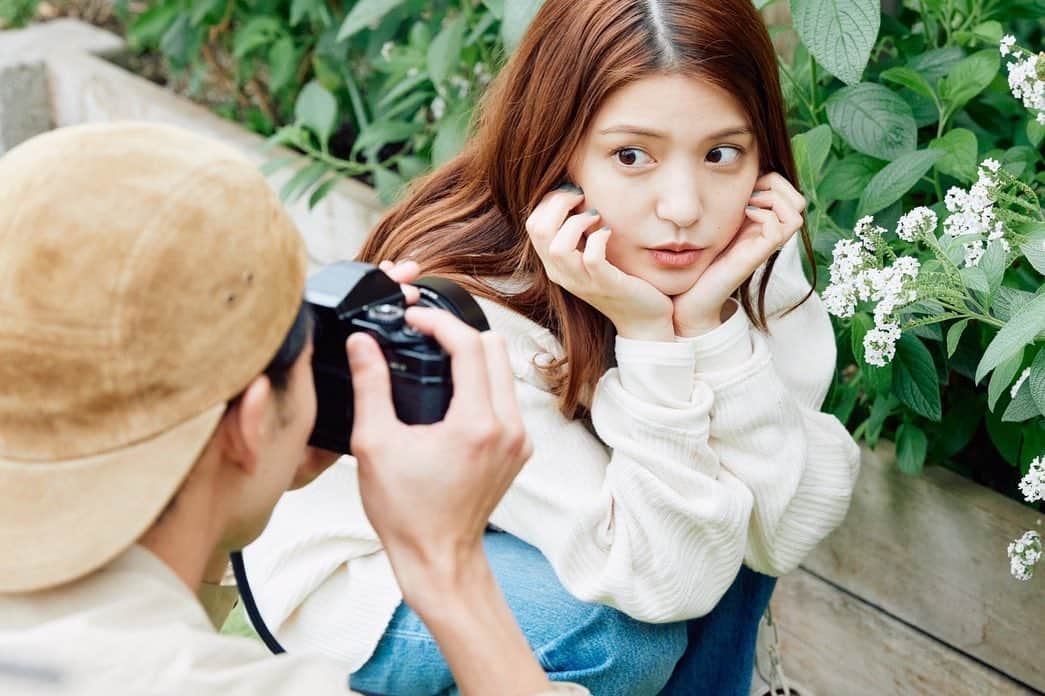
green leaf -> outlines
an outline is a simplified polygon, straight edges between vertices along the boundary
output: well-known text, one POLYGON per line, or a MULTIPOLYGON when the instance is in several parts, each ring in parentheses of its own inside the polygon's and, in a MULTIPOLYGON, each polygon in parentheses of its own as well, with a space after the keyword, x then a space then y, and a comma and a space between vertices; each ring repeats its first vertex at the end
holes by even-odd
POLYGON ((259 16, 251 19, 240 29, 235 33, 233 53, 236 58, 243 58, 258 48, 272 42, 281 30, 280 23, 277 18, 270 16, 259 16))
POLYGON ((452 70, 460 63, 465 33, 467 28, 464 16, 459 16, 447 24, 433 40, 428 48, 427 61, 428 74, 434 84, 440 84, 448 78, 452 70))
POLYGON ((928 440, 924 432, 914 424, 904 423, 899 426, 897 430, 896 454, 898 466, 903 473, 911 475, 920 475, 922 472, 928 448, 928 440))
POLYGON ((976 266, 961 268, 960 273, 961 278, 967 289, 978 292, 986 296, 990 294, 990 284, 983 269, 976 266))
POLYGON ((337 175, 333 175, 313 190, 308 202, 308 210, 312 210, 330 191, 337 183, 341 177, 337 175))
POLYGON ((859 82, 870 57, 871 50, 878 36, 881 20, 880 0, 791 0, 791 12, 794 26, 799 36, 820 65, 847 84, 853 85, 859 82))
POLYGON ((982 38, 987 41, 994 43, 1000 42, 1004 30, 1000 22, 991 20, 979 24, 972 29, 972 33, 978 37, 982 38))
POLYGON ((297 57, 293 41, 288 35, 274 42, 268 56, 270 72, 269 87, 272 92, 278 92, 291 83, 295 75, 297 67, 297 57))
POLYGON ((167 58, 175 70, 183 70, 188 66, 192 58, 194 33, 199 30, 194 30, 187 14, 181 13, 178 17, 163 35, 160 45, 160 50, 167 58))
POLYGON ((985 273, 989 288, 989 294, 993 295, 1001 285, 1008 262, 1008 254, 1000 242, 989 242, 985 252, 978 265, 985 273))
POLYGON ((992 303, 991 310, 995 317, 1004 322, 1008 321, 1035 297, 1034 293, 1004 286, 1000 288, 992 299, 992 303))
POLYGON ((818 194, 821 202, 854 200, 859 199, 865 189, 875 174, 882 169, 883 165, 881 161, 859 153, 853 153, 844 159, 835 161, 829 166, 819 187, 818 194))
POLYGON ((1028 139, 1032 146, 1036 148, 1040 147, 1043 141, 1045 141, 1045 126, 1037 121, 1036 118, 1030 118, 1027 124, 1026 131, 1028 139))
POLYGON ((890 163, 873 177, 862 195, 858 207, 858 216, 874 214, 901 199, 932 167, 937 160, 942 156, 941 152, 934 150, 920 150, 902 155, 890 163))
POLYGON ((429 165, 425 160, 419 157, 411 156, 401 157, 397 162, 397 168, 400 175, 407 180, 411 180, 419 176, 429 169, 429 165))
POLYGON ((947 349, 947 357, 953 356, 963 334, 969 323, 970 319, 962 319, 951 326, 947 333, 946 341, 947 349))
POLYGON ((349 38, 365 28, 376 26, 389 12, 402 4, 403 0, 359 0, 346 17, 339 30, 336 39, 340 42, 349 38))
POLYGON ((144 12, 133 21, 128 31, 128 38, 130 42, 139 46, 148 47, 157 46, 160 40, 177 17, 179 13, 177 5, 172 3, 158 5, 144 12))
POLYGON ((947 47, 931 50, 913 57, 907 62, 907 66, 922 74, 931 85, 938 80, 950 72, 954 65, 964 58, 964 52, 960 47, 954 46, 947 47))
POLYGON ((904 66, 899 66, 883 71, 880 76, 881 79, 901 86, 906 87, 912 91, 925 97, 934 98, 935 92, 923 75, 912 68, 904 66))
POLYGON ((306 18, 314 15, 320 6, 321 0, 292 0, 290 12, 290 26, 297 26, 303 22, 306 18))
POLYGON ((801 188, 808 191, 815 190, 823 167, 830 153, 832 141, 832 131, 829 125, 823 124, 811 130, 794 136, 791 141, 800 180, 801 188))
POLYGON ((1002 422, 1021 422, 1039 416, 1040 412, 1031 394, 1028 384, 1024 383, 1010 403, 1002 416, 1002 422))
POLYGON ((827 115, 831 125, 855 150, 879 159, 892 160, 901 155, 915 150, 917 145, 917 126, 910 106, 892 91, 880 84, 864 83, 851 87, 846 87, 834 93, 826 102, 827 115))
POLYGON ((397 174, 386 168, 381 166, 376 166, 374 172, 374 182, 379 196, 379 200, 385 205, 391 205, 398 196, 402 189, 405 182, 397 174))
POLYGON ((509 53, 514 51, 532 20, 543 4, 543 0, 509 0, 504 3, 504 14, 501 29, 501 33, 506 49, 509 53))
POLYGON ((483 3, 492 14, 498 19, 502 19, 504 16, 504 8, 505 0, 482 0, 483 3))
POLYGON ((941 151, 944 155, 936 162, 936 167, 940 172, 954 177, 966 183, 974 182, 978 177, 978 149, 976 136, 973 132, 963 128, 955 128, 947 133, 941 138, 936 138, 929 143, 928 148, 941 151))
POLYGON ((1031 371, 1028 380, 1029 390, 1036 407, 1040 413, 1045 414, 1045 348, 1039 350, 1031 366, 1031 371))
POLYGON ((1000 69, 1000 54, 995 48, 978 52, 958 62, 949 73, 940 80, 939 89, 941 99, 946 102, 951 112, 956 111, 982 92, 994 79, 1000 69))
POLYGON ((291 155, 268 160, 260 166, 260 170, 263 175, 267 177, 291 164, 295 163, 299 160, 299 156, 291 155))
POLYGON ((916 413, 937 422, 941 419, 942 414, 939 384, 936 369, 930 352, 918 338, 905 333, 896 344, 896 356, 893 362, 893 392, 900 402, 912 409, 916 413))
POLYGON ((454 113, 446 116, 439 124, 438 130, 432 148, 432 160, 433 166, 437 166, 449 160, 458 154, 466 142, 468 131, 468 113, 454 113))
POLYGON ((280 197, 286 203, 292 203, 307 191, 325 174, 330 171, 325 163, 315 161, 297 172, 280 190, 280 197))
POLYGON ((1022 349, 1011 358, 1005 361, 992 372, 988 387, 988 408, 993 411, 1001 395, 1012 383, 1022 364, 1023 356, 1022 349))
POLYGON ((988 346, 977 368, 975 380, 978 384, 987 373, 1032 342, 1038 333, 1045 330, 1045 294, 1036 297, 1015 314, 1010 320, 998 333, 988 346))
POLYGON ((190 14, 191 23, 197 27, 207 19, 216 20, 221 16, 221 12, 227 4, 227 0, 195 0, 192 5, 192 10, 190 14))
POLYGON ((1030 231, 1027 240, 1019 247, 1022 253, 1033 268, 1043 275, 1045 275, 1045 225, 1040 225, 1030 231))
POLYGON ((302 90, 297 99, 295 107, 295 117, 297 121, 303 124, 316 133, 322 143, 326 143, 337 124, 338 108, 336 99, 332 94, 316 81, 310 81, 302 90))
POLYGON ((352 153, 365 152, 374 153, 386 144, 402 142, 407 139, 419 130, 422 126, 418 123, 401 121, 380 121, 371 124, 360 133, 352 147, 352 153))

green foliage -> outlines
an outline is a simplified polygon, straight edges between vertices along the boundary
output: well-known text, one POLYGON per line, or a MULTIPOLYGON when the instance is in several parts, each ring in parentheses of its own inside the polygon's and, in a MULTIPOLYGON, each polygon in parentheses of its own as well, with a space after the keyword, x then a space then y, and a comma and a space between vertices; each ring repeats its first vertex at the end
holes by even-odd
POLYGON ((780 68, 803 192, 811 202, 806 216, 818 256, 819 288, 824 291, 836 241, 854 239, 853 225, 866 214, 888 230, 877 250, 879 266, 891 263, 898 253, 920 259, 919 300, 899 314, 904 333, 895 346, 896 356, 883 367, 868 363, 863 342, 876 323, 863 303, 849 319, 834 318, 839 353, 838 376, 827 405, 857 436, 873 446, 881 436, 896 440, 900 469, 917 474, 925 463, 945 463, 985 481, 1007 481, 1003 491, 1018 499, 1014 483, 1031 458, 1041 455, 1045 435, 1045 216, 1040 207, 1045 184, 1044 127, 1010 92, 999 44, 1003 35, 1015 35, 1018 45, 1040 51, 1045 35, 1045 4, 1036 0, 940 0, 902 3, 895 15, 881 14, 878 0, 790 0, 796 29, 803 42, 780 68), (992 243, 975 266, 967 267, 963 243, 935 230, 918 244, 900 241, 892 230, 903 212, 923 205, 946 218, 945 193, 953 186, 967 188, 978 180, 978 164, 989 157, 1001 163, 997 205, 1012 228, 1010 251, 992 243), (845 33, 858 17, 865 21, 857 31, 845 33), (868 44, 867 27, 876 28, 868 44))
POLYGON ((35 15, 39 0, 0 0, 0 29, 8 27, 21 27, 28 23, 35 15))
MULTIPOLYGON (((161 52, 173 70, 184 75, 202 93, 207 82, 225 84, 229 99, 218 111, 312 157, 316 164, 295 173, 281 192, 288 201, 307 196, 312 205, 323 197, 340 175, 356 176, 375 185, 383 202, 390 202, 405 182, 457 153, 465 140, 477 98, 540 5, 539 0, 482 0, 359 0, 344 2, 333 0, 159 0, 126 17, 131 47, 161 52)), ((268 169, 270 173, 291 162, 277 159, 268 169)))

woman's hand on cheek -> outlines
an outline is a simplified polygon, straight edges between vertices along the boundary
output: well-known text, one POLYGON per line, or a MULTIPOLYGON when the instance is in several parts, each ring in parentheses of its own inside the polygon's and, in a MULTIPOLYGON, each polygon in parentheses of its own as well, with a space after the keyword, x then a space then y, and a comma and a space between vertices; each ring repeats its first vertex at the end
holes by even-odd
POLYGON ((806 204, 804 197, 782 176, 775 172, 759 178, 745 211, 746 217, 733 240, 714 260, 690 290, 673 298, 675 333, 680 336, 697 336, 712 330, 720 324, 720 314, 725 303, 752 273, 790 240, 803 224, 802 214, 806 204))
POLYGON ((649 340, 673 341, 672 304, 670 299, 644 280, 627 274, 606 260, 606 248, 612 233, 608 227, 598 227, 602 217, 594 210, 576 214, 574 210, 584 202, 583 194, 576 187, 557 189, 548 194, 535 209, 526 222, 526 229, 550 280, 575 296, 585 301, 609 319, 622 337, 649 340))

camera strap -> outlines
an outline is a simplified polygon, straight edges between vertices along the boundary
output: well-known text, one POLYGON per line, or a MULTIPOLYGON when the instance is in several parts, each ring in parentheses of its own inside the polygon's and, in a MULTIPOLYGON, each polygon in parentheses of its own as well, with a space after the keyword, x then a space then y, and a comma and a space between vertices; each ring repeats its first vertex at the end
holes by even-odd
POLYGON ((241 552, 236 551, 229 555, 241 601, 252 626, 266 646, 274 654, 280 654, 286 652, 267 627, 258 609, 249 585, 241 552))

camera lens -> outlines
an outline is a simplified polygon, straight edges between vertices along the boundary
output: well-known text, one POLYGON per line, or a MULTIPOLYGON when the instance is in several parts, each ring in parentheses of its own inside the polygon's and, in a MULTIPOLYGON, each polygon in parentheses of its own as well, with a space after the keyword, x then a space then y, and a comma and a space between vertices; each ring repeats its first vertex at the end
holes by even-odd
POLYGON ((390 304, 382 304, 368 309, 367 314, 367 319, 386 326, 393 327, 401 326, 404 322, 404 309, 398 305, 390 304))

